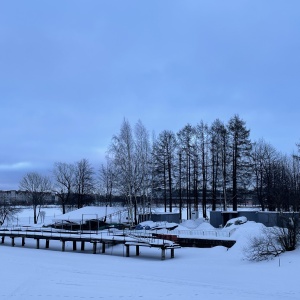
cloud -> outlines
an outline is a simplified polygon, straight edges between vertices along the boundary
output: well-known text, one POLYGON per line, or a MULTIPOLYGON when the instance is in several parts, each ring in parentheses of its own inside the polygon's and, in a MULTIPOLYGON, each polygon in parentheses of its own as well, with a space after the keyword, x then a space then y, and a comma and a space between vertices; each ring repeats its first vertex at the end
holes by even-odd
POLYGON ((30 162, 17 162, 19 163, 7 164, 0 164, 0 170, 11 171, 27 169, 33 166, 32 165, 30 162))

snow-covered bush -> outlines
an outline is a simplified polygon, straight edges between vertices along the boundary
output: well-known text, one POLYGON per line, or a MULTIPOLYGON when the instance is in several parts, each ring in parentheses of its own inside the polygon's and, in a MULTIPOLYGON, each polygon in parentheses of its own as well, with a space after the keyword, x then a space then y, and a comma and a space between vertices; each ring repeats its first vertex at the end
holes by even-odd
POLYGON ((259 261, 271 259, 277 256, 286 251, 291 251, 296 249, 298 241, 300 236, 299 225, 299 217, 291 215, 293 216, 287 217, 281 216, 281 222, 280 227, 263 228, 260 235, 250 238, 249 244, 244 248, 245 256, 248 260, 259 261))
POLYGON ((260 235, 258 236, 251 237, 248 244, 244 249, 245 258, 251 261, 259 261, 268 260, 273 258, 285 251, 278 240, 278 233, 276 229, 264 227, 262 230, 260 235))

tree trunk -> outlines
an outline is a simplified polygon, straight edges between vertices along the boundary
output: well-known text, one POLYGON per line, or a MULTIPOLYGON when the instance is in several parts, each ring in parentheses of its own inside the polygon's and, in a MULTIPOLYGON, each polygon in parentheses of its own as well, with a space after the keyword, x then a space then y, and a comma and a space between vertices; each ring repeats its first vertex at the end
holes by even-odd
POLYGON ((37 206, 35 205, 33 206, 34 214, 34 224, 37 224, 37 206))

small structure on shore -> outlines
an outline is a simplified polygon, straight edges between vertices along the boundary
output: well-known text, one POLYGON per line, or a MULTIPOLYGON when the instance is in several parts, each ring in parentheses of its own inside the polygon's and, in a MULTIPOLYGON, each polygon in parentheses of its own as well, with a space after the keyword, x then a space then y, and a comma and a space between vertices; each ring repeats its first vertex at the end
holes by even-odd
POLYGON ((281 223, 283 217, 288 217, 286 218, 292 217, 296 215, 299 219, 299 212, 281 212, 267 211, 249 210, 245 211, 245 210, 239 211, 210 211, 210 224, 216 228, 220 227, 224 227, 228 220, 235 218, 242 217, 246 217, 248 221, 254 221, 258 223, 261 223, 268 227, 279 226, 281 223))
POLYGON ((161 222, 178 223, 179 225, 180 221, 180 215, 179 213, 171 212, 151 212, 153 213, 140 214, 138 217, 138 223, 139 223, 146 221, 161 222))

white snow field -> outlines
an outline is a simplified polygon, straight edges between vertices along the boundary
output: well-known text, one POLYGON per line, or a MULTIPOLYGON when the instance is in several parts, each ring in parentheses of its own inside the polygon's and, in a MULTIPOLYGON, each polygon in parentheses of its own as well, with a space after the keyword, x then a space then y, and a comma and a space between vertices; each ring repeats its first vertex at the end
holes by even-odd
POLYGON ((170 259, 169 249, 164 261, 160 261, 160 249, 152 248, 140 248, 140 256, 125 257, 123 244, 108 248, 105 254, 101 254, 99 248, 96 254, 92 254, 92 246, 87 246, 85 251, 72 251, 72 245, 67 243, 65 252, 61 252, 61 242, 51 242, 50 249, 41 248, 35 250, 35 241, 28 239, 25 246, 21 248, 21 242, 16 239, 16 245, 12 248, 8 237, 0 247, 1 270, 0 291, 0 299, 26 300, 63 299, 202 299, 212 300, 217 299, 242 300, 240 299, 273 300, 300 299, 299 269, 300 265, 300 251, 285 253, 278 258, 270 261, 257 263, 243 260, 243 249, 249 239, 250 235, 258 232, 262 225, 254 222, 248 222, 239 225, 233 235, 237 242, 232 248, 216 247, 208 249, 192 248, 175 249, 175 259, 170 259))

